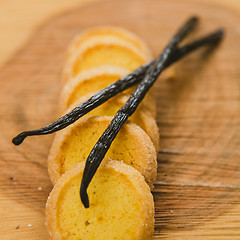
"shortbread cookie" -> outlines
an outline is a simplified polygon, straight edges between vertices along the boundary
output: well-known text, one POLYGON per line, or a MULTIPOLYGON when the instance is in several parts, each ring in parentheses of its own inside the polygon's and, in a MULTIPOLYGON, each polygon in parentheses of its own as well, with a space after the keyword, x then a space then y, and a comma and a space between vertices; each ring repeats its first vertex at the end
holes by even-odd
MULTIPOLYGON (((159 142, 159 133, 155 118, 151 115, 149 110, 146 106, 146 104, 140 104, 137 109, 134 113, 129 119, 130 121, 134 122, 139 126, 148 134, 154 145, 156 150, 156 152, 158 152, 159 142)), ((126 102, 129 99, 130 95, 123 94, 119 94, 106 102, 102 104, 88 113, 86 116, 114 116, 117 112, 126 102)), ((66 114, 72 110, 73 108, 82 103, 91 97, 95 93, 91 93, 86 96, 82 97, 67 109, 64 113, 65 114, 66 114)))
POLYGON ((67 55, 68 58, 72 56, 80 48, 81 44, 82 44, 90 40, 97 39, 111 39, 115 38, 123 40, 132 44, 141 51, 149 58, 151 58, 151 54, 152 55, 150 50, 147 46, 139 37, 132 33, 124 29, 117 27, 103 26, 99 26, 101 27, 96 27, 90 28, 75 37, 68 48, 67 55))
POLYGON ((110 39, 105 39, 104 41, 95 39, 82 44, 78 51, 68 60, 66 64, 64 69, 63 78, 64 82, 66 82, 70 79, 75 76, 82 71, 85 70, 103 65, 110 65, 122 67, 132 71, 139 67, 145 63, 150 60, 139 50, 133 45, 124 41, 115 39, 116 40, 110 39))
POLYGON ((121 162, 103 160, 87 190, 90 203, 90 207, 86 209, 81 202, 79 195, 79 190, 85 164, 84 162, 77 164, 66 172, 59 180, 50 194, 46 206, 46 216, 50 239, 55 240, 71 239, 76 240, 82 239, 87 240, 148 240, 152 239, 154 228, 154 206, 153 197, 148 186, 139 172, 133 168, 121 162))
MULTIPOLYGON (((70 79, 65 85, 62 90, 60 98, 60 112, 62 113, 80 98, 93 92, 98 92, 112 83, 118 80, 129 73, 127 69, 115 66, 105 65, 106 66, 101 66, 84 71, 80 73, 74 78, 70 79)), ((156 102, 153 96, 154 94, 152 90, 145 97, 142 103, 145 103, 145 105, 149 110, 154 118, 156 115, 156 102)), ((123 93, 131 94, 135 88, 135 85, 129 89, 128 89, 123 93)))
MULTIPOLYGON (((67 128, 57 133, 51 148, 48 160, 49 165, 49 174, 53 184, 71 167, 75 164, 82 161, 86 161, 87 157, 97 141, 110 123, 113 117, 108 117, 84 117, 79 120, 67 128)), ((106 155, 106 157, 123 162, 137 169, 144 176, 146 181, 152 189, 157 172, 156 150, 151 140, 144 130, 134 123, 129 121, 124 124, 111 146, 106 155)))

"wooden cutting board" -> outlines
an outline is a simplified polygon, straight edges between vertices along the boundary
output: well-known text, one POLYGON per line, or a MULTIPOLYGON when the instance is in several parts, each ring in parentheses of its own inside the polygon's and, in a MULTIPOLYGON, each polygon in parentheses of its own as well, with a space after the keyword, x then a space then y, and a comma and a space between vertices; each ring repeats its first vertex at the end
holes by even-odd
POLYGON ((0 210, 1 216, 0 239, 47 239, 47 233, 44 224, 44 206, 48 195, 52 188, 47 172, 47 157, 53 136, 48 136, 27 138, 23 144, 17 147, 11 144, 11 138, 21 131, 38 128, 55 120, 57 116, 58 97, 60 90, 60 81, 66 47, 75 35, 88 27, 102 25, 111 25, 123 27, 136 33, 148 43, 156 55, 161 51, 180 24, 193 14, 200 16, 201 20, 197 29, 187 40, 191 40, 222 26, 227 31, 224 40, 215 50, 203 49, 191 55, 175 65, 169 72, 175 70, 174 78, 167 73, 156 82, 157 93, 158 113, 157 119, 161 137, 158 159, 158 177, 153 191, 156 211, 154 239, 240 239, 240 65, 240 33, 239 29, 240 17, 232 11, 219 7, 193 2, 189 0, 179 1, 149 0, 131 1, 123 0, 121 1, 107 1, 75 9, 60 15, 48 21, 36 31, 26 45, 6 63, 0 72, 1 85, 0 90, 1 122, 0 143, 0 210))

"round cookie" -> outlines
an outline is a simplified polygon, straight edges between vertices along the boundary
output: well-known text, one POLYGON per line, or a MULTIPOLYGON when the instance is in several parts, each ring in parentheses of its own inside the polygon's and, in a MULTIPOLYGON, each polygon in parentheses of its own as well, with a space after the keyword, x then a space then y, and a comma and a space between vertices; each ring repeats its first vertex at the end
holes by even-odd
MULTIPOLYGON (((134 113, 129 119, 129 121, 131 121, 135 123, 143 129, 148 135, 152 141, 155 147, 156 151, 157 152, 158 152, 159 144, 159 131, 157 126, 156 121, 144 103, 146 101, 143 101, 138 107, 136 111, 134 113)), ((106 102, 91 111, 87 114, 84 116, 114 116, 117 112, 126 102, 129 99, 130 95, 122 94, 118 94, 118 95, 110 99, 106 102)), ((67 109, 63 114, 67 114, 69 112, 74 108, 80 104, 84 102, 91 97, 95 93, 91 93, 87 95, 83 97, 82 97, 67 109)))
MULTIPOLYGON (((79 162, 86 161, 87 158, 95 144, 112 120, 112 117, 102 116, 98 117, 95 116, 91 117, 84 117, 79 120, 67 128, 57 133, 53 142, 48 159, 48 166, 49 174, 53 184, 70 168, 75 164, 79 162)), ((135 168, 144 176, 147 183, 152 189, 157 173, 156 151, 154 145, 145 131, 133 122, 128 121, 123 126, 107 152, 106 157, 123 162, 135 168)))
MULTIPOLYGON (((108 86, 110 84, 118 80, 129 73, 129 70, 116 66, 104 65, 106 66, 101 66, 84 71, 80 73, 75 77, 69 80, 65 85, 62 90, 60 97, 60 112, 62 113, 80 98, 93 92, 97 92, 108 86)), ((153 90, 150 90, 149 94, 146 95, 142 103, 148 108, 152 116, 156 117, 156 102, 153 96, 153 90)), ((124 93, 131 94, 135 88, 134 86, 124 91, 124 93)))
POLYGON ((84 42, 95 39, 103 39, 101 40, 107 39, 111 39, 115 38, 123 40, 132 44, 138 49, 144 53, 148 58, 151 58, 151 53, 149 49, 145 43, 136 35, 124 29, 119 27, 101 26, 99 27, 95 27, 87 29, 87 30, 80 34, 76 36, 70 44, 67 53, 67 58, 71 57, 79 48, 84 42))
POLYGON ((100 240, 148 240, 152 239, 154 228, 154 206, 153 197, 148 186, 139 172, 132 167, 117 161, 110 161, 104 160, 92 180, 87 191, 89 196, 90 203, 90 207, 86 209, 80 201, 79 192, 80 184, 84 168, 84 162, 77 164, 66 172, 59 180, 50 194, 46 206, 46 216, 50 239, 57 240, 68 239, 77 240, 82 239, 87 240, 91 240, 95 239, 100 240))
POLYGON ((103 41, 95 39, 82 44, 78 50, 66 63, 63 74, 63 79, 64 83, 82 71, 85 70, 103 65, 110 65, 122 67, 132 71, 142 65, 149 60, 144 54, 133 45, 124 41, 117 39, 106 39, 103 41))

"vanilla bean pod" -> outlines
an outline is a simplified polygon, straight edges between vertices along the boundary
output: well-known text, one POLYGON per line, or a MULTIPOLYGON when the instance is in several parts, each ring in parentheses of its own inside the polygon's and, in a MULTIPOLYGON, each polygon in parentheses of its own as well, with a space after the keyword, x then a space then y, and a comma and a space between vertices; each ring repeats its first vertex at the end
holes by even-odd
POLYGON ((148 69, 143 79, 130 97, 124 105, 116 114, 107 128, 97 142, 91 151, 87 159, 81 183, 80 194, 81 200, 86 209, 89 207, 89 200, 87 192, 87 189, 92 179, 104 157, 118 133, 123 125, 127 120, 135 111, 142 100, 150 88, 154 83, 160 74, 167 65, 167 63, 170 59, 176 49, 178 44, 188 35, 196 24, 197 20, 197 17, 193 17, 188 20, 172 38, 166 47, 163 52, 154 62, 148 69))
MULTIPOLYGON (((30 131, 26 131, 21 133, 15 137, 12 141, 15 145, 20 145, 27 136, 42 135, 50 134, 60 130, 68 126, 92 110, 105 102, 119 93, 136 84, 141 81, 146 71, 149 67, 155 61, 152 61, 142 66, 136 70, 134 72, 111 84, 104 89, 100 91, 86 101, 82 103, 67 114, 63 116, 54 122, 42 128, 30 131)), ((177 49, 166 65, 166 67, 170 66, 173 63, 184 57, 193 51, 203 46, 217 43, 221 40, 224 32, 220 29, 204 37, 185 45, 182 47, 177 49)))

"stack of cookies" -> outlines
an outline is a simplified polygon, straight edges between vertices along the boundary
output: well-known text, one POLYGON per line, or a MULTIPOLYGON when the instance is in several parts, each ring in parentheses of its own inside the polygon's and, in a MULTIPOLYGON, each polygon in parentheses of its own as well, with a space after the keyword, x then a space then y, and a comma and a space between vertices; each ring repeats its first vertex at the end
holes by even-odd
MULTIPOLYGON (((50 178, 55 186, 48 199, 46 209, 47 223, 50 239, 103 240, 107 239, 140 240, 152 239, 154 225, 154 207, 152 195, 150 191, 153 187, 157 172, 156 154, 158 150, 159 134, 155 119, 156 113, 156 105, 153 90, 148 93, 136 111, 123 126, 107 153, 106 156, 89 186, 88 193, 90 204, 90 208, 85 208, 81 202, 79 194, 80 185, 86 160, 91 150, 109 124, 116 113, 124 104, 134 90, 133 87, 112 98, 83 117, 67 128, 56 134, 48 159, 50 178)), ((67 54, 67 59, 63 79, 63 87, 60 98, 60 114, 63 115, 81 103, 85 101, 97 92, 126 75, 145 63, 151 60, 151 55, 149 49, 137 36, 123 29, 108 27, 101 27, 88 30, 73 40, 67 54)))

